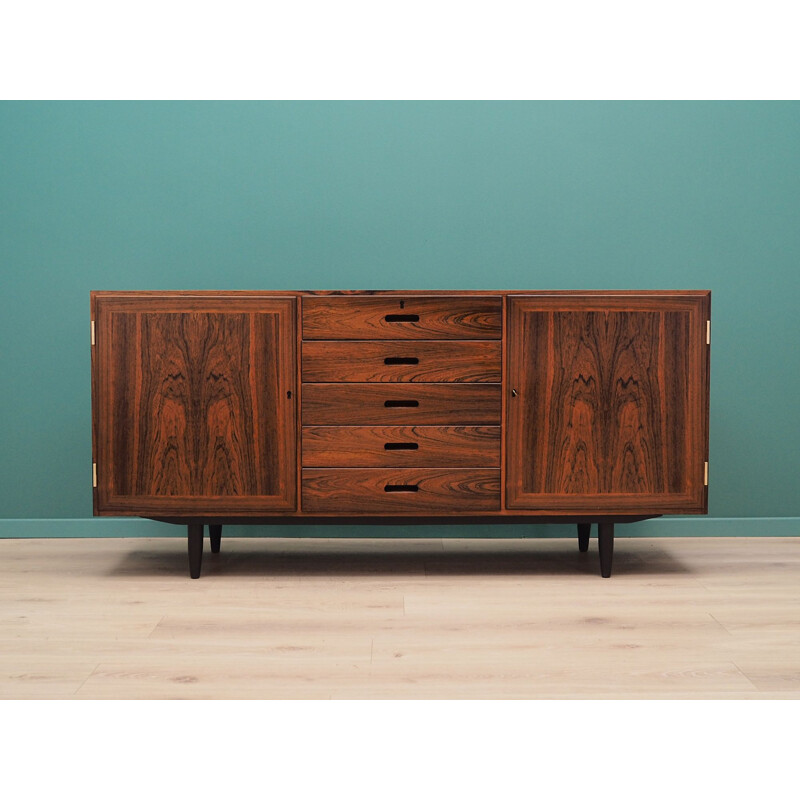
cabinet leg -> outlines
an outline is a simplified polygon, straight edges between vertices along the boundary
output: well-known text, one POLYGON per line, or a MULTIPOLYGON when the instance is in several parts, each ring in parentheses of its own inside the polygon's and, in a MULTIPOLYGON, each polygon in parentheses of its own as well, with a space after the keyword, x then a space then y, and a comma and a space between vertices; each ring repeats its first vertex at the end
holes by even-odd
POLYGON ((611 574, 614 540, 614 523, 598 523, 598 538, 601 573, 603 578, 608 578, 611 574))
POLYGON ((584 524, 578 524, 578 534, 579 552, 588 552, 591 529, 591 523, 586 523, 584 524))
POLYGON ((200 577, 203 549, 203 538, 204 526, 201 524, 188 524, 188 549, 190 577, 195 579, 200 577))
POLYGON ((215 554, 220 552, 221 539, 222 525, 209 525, 209 535, 211 552, 215 554))

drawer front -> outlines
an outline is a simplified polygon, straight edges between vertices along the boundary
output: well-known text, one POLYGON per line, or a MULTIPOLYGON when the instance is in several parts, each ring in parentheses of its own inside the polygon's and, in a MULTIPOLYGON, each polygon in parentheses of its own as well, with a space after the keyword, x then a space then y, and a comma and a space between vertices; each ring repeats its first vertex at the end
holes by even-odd
POLYGON ((500 339, 502 332, 502 297, 468 296, 426 297, 325 296, 321 297, 304 297, 302 301, 303 339, 361 340, 366 339, 500 339))
POLYGON ((307 341, 302 344, 302 381, 315 382, 467 382, 498 383, 501 379, 501 341, 413 341, 307 341))
POLYGON ((309 469, 302 469, 302 504, 304 512, 316 513, 393 514, 400 512, 466 512, 495 511, 500 509, 500 471, 496 469, 309 469))
POLYGON ((339 383, 309 383, 302 386, 302 423, 306 425, 499 425, 501 417, 501 384, 391 384, 368 383, 355 384, 339 383))
POLYGON ((306 467, 461 467, 466 466, 500 468, 500 426, 379 426, 361 427, 307 426, 302 429, 302 464, 306 467))

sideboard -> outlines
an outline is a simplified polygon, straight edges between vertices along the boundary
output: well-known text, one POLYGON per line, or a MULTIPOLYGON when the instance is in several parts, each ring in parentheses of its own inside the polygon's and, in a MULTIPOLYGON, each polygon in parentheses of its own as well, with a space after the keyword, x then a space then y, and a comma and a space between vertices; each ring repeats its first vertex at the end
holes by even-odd
POLYGON ((222 525, 237 523, 382 523, 563 522, 577 525, 579 552, 587 552, 592 525, 596 523, 601 576, 610 577, 615 525, 667 514, 707 513, 710 298, 709 291, 436 291, 116 292, 91 292, 93 472, 94 514, 103 516, 134 515, 187 526, 190 577, 199 578, 206 525, 212 553, 219 553, 222 525))

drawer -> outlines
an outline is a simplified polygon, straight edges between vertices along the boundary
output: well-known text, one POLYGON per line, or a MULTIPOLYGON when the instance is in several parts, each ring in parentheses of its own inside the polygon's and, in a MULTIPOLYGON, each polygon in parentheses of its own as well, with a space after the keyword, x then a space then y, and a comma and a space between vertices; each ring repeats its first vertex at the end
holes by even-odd
POLYGON ((318 382, 471 382, 496 383, 501 381, 501 341, 433 341, 411 340, 406 341, 307 341, 302 343, 302 381, 318 382))
POLYGON ((499 425, 501 417, 501 384, 441 384, 309 383, 302 386, 302 425, 499 425))
POLYGON ((315 513, 394 514, 400 512, 466 512, 495 511, 500 509, 500 471, 496 469, 302 469, 302 506, 304 512, 315 513))
POLYGON ((302 335, 304 339, 362 340, 367 339, 500 339, 502 332, 502 298, 481 296, 416 297, 386 296, 324 296, 320 297, 303 297, 302 302, 302 335))
POLYGON ((367 427, 305 426, 302 430, 302 464, 306 467, 461 467, 465 465, 476 467, 500 467, 500 426, 371 426, 367 427))

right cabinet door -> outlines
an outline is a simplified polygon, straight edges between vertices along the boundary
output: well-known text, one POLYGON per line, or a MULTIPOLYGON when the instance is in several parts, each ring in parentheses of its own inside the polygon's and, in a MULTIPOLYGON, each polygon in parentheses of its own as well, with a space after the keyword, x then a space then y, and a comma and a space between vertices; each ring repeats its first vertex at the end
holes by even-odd
POLYGON ((708 509, 704 467, 707 460, 708 368, 707 324, 710 310, 709 292, 512 296, 507 301, 506 504, 509 509, 541 510, 554 514, 632 514, 703 513, 708 509))

